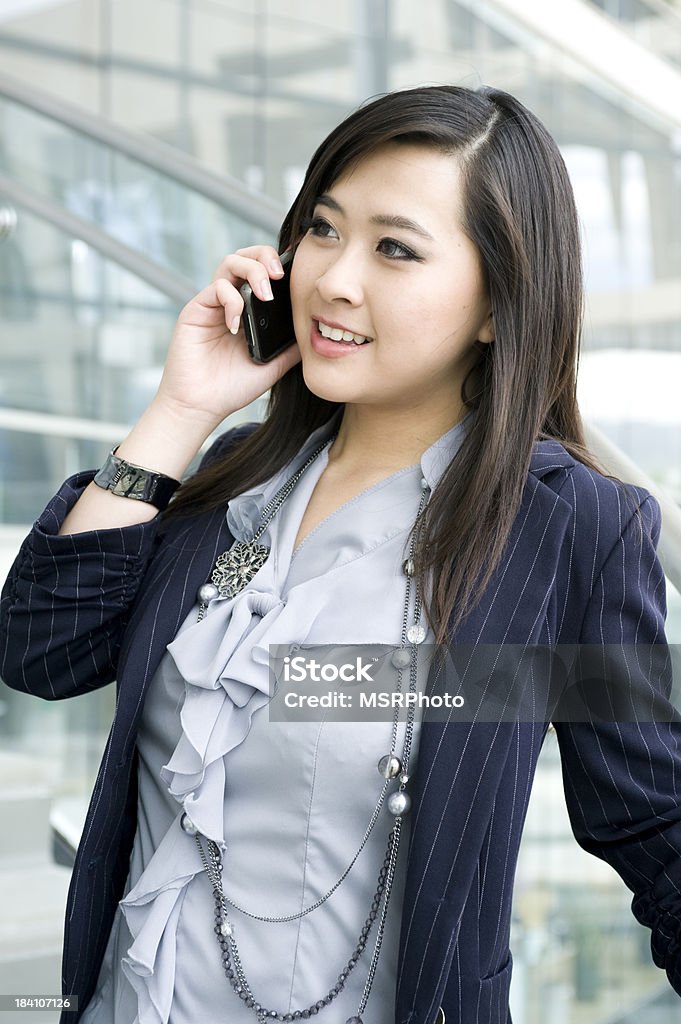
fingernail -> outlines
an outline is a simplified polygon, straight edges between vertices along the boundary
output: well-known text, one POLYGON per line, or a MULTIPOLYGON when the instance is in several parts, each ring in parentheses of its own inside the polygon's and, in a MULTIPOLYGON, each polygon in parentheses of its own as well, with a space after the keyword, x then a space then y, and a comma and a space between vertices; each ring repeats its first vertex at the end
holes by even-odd
POLYGON ((269 279, 263 279, 260 284, 260 292, 263 299, 268 300, 273 300, 273 295, 269 279))
POLYGON ((236 315, 233 319, 230 326, 230 331, 234 336, 238 332, 240 323, 240 316, 236 315))
POLYGON ((284 273, 283 268, 281 264, 278 260, 272 260, 269 265, 270 269, 272 273, 280 275, 284 273))

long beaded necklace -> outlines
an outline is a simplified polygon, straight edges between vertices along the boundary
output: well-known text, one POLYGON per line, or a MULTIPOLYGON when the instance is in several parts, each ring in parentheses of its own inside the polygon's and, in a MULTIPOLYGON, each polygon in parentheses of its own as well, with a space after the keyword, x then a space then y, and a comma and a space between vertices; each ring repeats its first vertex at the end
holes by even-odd
MULTIPOLYGON (((401 759, 396 753, 399 714, 398 701, 393 715, 390 752, 381 757, 377 766, 384 783, 359 848, 342 875, 321 898, 297 913, 276 917, 261 916, 238 907, 225 893, 222 882, 223 860, 219 845, 208 838, 205 851, 202 835, 186 813, 181 816, 181 828, 194 837, 203 866, 212 889, 215 904, 214 927, 226 978, 246 1007, 254 1011, 259 1024, 269 1020, 290 1021, 308 1018, 319 1013, 339 995, 366 948, 373 925, 378 920, 372 956, 356 1015, 347 1019, 346 1024, 363 1024, 362 1016, 367 1004, 377 968, 396 868, 402 827, 402 817, 410 811, 411 799, 406 789, 414 726, 414 701, 409 703, 401 759), (243 968, 229 911, 231 907, 255 919, 271 923, 289 922, 307 915, 325 903, 341 885, 362 851, 377 820, 389 787, 396 778, 399 786, 387 797, 387 808, 395 819, 388 836, 386 852, 379 873, 369 912, 352 953, 335 983, 324 996, 303 1009, 283 1012, 265 1007, 254 997, 243 968)), ((200 587, 197 596, 200 600, 197 621, 204 619, 209 602, 218 596, 232 598, 245 588, 268 558, 271 549, 258 542, 274 517, 294 489, 299 479, 325 448, 335 441, 335 434, 314 451, 294 475, 289 478, 261 511, 261 522, 249 542, 238 542, 218 557, 209 582, 200 587)), ((390 658, 397 671, 397 693, 401 692, 403 670, 409 665, 409 693, 417 693, 418 646, 425 639, 426 631, 421 622, 422 599, 414 565, 416 531, 412 531, 408 556, 403 565, 406 582, 400 645, 390 658), (413 584, 415 596, 413 622, 408 622, 413 584)), ((418 524, 428 499, 429 485, 422 477, 420 502, 416 518, 418 524)))

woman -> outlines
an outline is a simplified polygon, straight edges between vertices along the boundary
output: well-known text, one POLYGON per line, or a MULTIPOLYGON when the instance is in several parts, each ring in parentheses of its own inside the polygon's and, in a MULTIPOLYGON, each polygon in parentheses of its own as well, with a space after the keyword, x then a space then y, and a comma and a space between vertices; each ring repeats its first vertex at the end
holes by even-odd
MULTIPOLYGON (((534 769, 550 714, 533 721, 401 721, 347 723, 268 721, 268 646, 391 644, 393 675, 404 693, 430 686, 425 645, 636 644, 664 645, 664 577, 655 553, 661 514, 653 496, 603 475, 585 447, 575 394, 581 303, 578 225, 568 177, 556 145, 535 117, 504 91, 432 86, 388 94, 351 114, 319 147, 281 231, 279 251, 294 250, 291 292, 297 343, 265 366, 250 361, 240 324, 244 280, 265 301, 282 270, 276 250, 259 245, 225 257, 213 281, 180 314, 158 395, 95 481, 89 472, 68 480, 25 542, 3 593, 3 675, 9 685, 50 698, 65 698, 117 679, 118 704, 77 857, 67 909, 64 990, 79 995, 86 1023, 310 1018, 407 1024, 508 1022, 509 938, 514 867, 534 769), (174 485, 216 425, 272 387, 267 421, 226 432, 161 516, 174 485), (116 494, 116 481, 126 471, 143 501, 116 494)), ((676 727, 668 723, 556 723, 572 825, 580 845, 610 862, 634 892, 633 913, 652 930, 653 958, 681 994, 681 829, 674 785, 676 727)), ((637 664, 640 680, 668 709, 666 688, 637 664)))

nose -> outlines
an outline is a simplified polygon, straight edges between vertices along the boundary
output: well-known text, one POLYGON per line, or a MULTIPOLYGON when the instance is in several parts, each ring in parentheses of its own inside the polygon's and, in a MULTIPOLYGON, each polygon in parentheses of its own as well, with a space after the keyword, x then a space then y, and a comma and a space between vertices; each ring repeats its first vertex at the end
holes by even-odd
POLYGON ((343 302, 353 306, 360 306, 364 300, 361 262, 349 247, 334 257, 325 267, 323 272, 317 280, 317 290, 324 303, 343 302))

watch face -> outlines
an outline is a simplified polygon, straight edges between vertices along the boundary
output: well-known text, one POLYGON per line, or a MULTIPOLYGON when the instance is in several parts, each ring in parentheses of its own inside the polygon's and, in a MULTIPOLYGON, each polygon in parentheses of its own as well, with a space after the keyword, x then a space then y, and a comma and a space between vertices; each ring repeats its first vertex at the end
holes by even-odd
POLYGON ((153 479, 156 475, 136 468, 123 462, 113 489, 114 493, 133 498, 138 498, 142 500, 148 500, 153 490, 153 479))
POLYGON ((153 505, 161 511, 167 506, 174 492, 179 486, 179 482, 162 474, 141 468, 128 463, 111 453, 104 465, 94 477, 94 483, 118 496, 140 500, 153 505))

